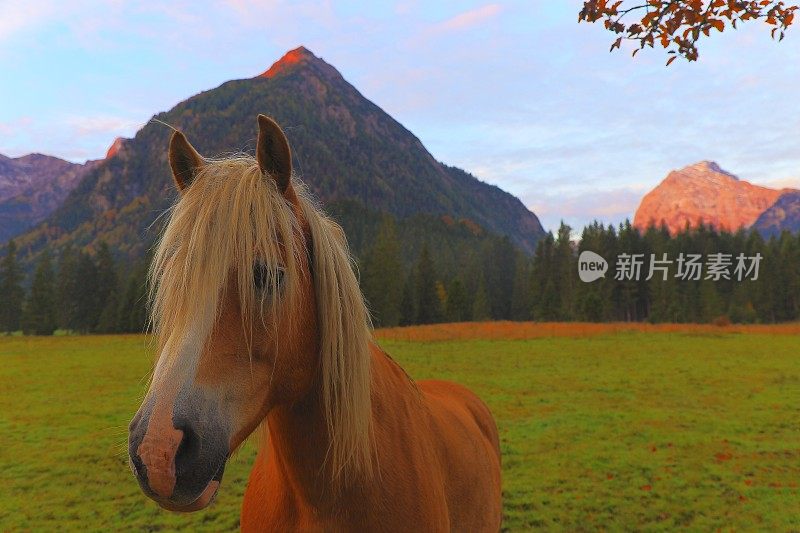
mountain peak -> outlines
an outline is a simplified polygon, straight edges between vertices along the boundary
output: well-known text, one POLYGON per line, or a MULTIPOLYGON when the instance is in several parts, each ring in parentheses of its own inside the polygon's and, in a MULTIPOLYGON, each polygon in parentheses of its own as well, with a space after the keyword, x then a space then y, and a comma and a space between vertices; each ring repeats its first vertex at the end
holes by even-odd
POLYGON ((106 154, 105 159, 109 159, 117 154, 122 148, 126 138, 121 137, 117 137, 108 149, 106 154))
POLYGON ((303 65, 320 63, 325 64, 321 59, 316 56, 303 45, 289 51, 267 70, 257 77, 271 78, 279 74, 291 71, 303 65))
POLYGON ((0 244, 30 228, 51 214, 60 206, 67 196, 80 182, 87 172, 95 166, 92 162, 82 165, 69 162, 59 158, 38 153, 34 153, 15 158, 6 158, 0 154, 0 244))
MULTIPOLYGON (((329 207, 346 229, 360 235, 368 217, 384 213, 413 224, 446 214, 455 220, 468 219, 491 235, 507 235, 522 249, 532 254, 536 242, 544 233, 538 220, 517 198, 464 172, 437 162, 414 135, 348 83, 334 67, 302 46, 286 54, 260 77, 234 80, 191 97, 155 118, 178 127, 206 153, 219 154, 236 147, 252 145, 254 116, 263 112, 285 126, 297 154, 301 154, 302 174, 312 193, 329 207)), ((136 140, 123 140, 122 149, 84 177, 79 192, 74 190, 68 200, 40 226, 25 234, 26 258, 32 259, 45 243, 54 239, 52 228, 58 228, 58 247, 71 241, 82 246, 104 240, 130 260, 142 256, 156 236, 161 222, 153 223, 154 214, 168 207, 174 199, 163 149, 170 132, 154 120, 137 132, 136 140)), ((463 229, 454 228, 453 238, 466 237, 463 229)))
POLYGON ((692 227, 697 226, 701 221, 718 229, 733 231, 751 226, 761 214, 775 202, 781 191, 751 184, 722 169, 718 164, 712 161, 702 161, 670 173, 658 186, 644 196, 634 216, 634 226, 643 231, 653 222, 666 224, 671 233, 675 233, 684 229, 688 223, 692 227))
POLYGON ((718 174, 722 174, 732 178, 738 181, 738 177, 731 173, 721 168, 718 163, 708 160, 704 160, 686 167, 679 172, 691 171, 710 172, 718 174))

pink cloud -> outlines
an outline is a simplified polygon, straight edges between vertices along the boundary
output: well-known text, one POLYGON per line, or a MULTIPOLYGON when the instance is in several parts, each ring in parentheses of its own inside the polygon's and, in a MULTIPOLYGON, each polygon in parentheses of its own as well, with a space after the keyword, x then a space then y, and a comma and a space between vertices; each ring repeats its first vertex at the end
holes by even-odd
POLYGON ((32 0, 22 3, 10 1, 0 2, 0 12, 4 13, 0 19, 0 40, 4 40, 9 38, 18 32, 35 27, 54 18, 52 1, 43 0, 32 0))
POLYGON ((464 29, 475 26, 498 15, 502 8, 498 3, 489 4, 461 13, 439 23, 431 28, 434 33, 439 33, 464 29))
POLYGON ((646 186, 635 184, 630 186, 607 189, 596 189, 575 193, 531 191, 521 196, 524 204, 539 217, 545 228, 555 230, 562 219, 577 230, 592 220, 598 220, 604 223, 612 223, 616 224, 627 218, 632 219, 642 197, 646 192, 646 186))
POLYGON ((129 135, 143 125, 139 121, 123 117, 103 115, 98 116, 70 116, 66 118, 66 122, 75 134, 85 136, 101 134, 106 135, 112 139, 117 136, 124 135, 129 135))
POLYGON ((9 136, 16 134, 20 131, 30 127, 33 122, 32 118, 28 116, 21 116, 6 122, 0 122, 0 135, 9 136))

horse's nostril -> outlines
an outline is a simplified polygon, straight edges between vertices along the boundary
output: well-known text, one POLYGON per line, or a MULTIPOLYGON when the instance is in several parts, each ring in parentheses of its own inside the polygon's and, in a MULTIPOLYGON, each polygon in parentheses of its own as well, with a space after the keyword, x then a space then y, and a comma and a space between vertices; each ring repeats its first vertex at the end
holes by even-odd
POLYGON ((181 470, 182 465, 191 461, 200 454, 200 444, 198 435, 191 427, 187 426, 177 427, 184 434, 175 454, 175 460, 176 470, 181 470))

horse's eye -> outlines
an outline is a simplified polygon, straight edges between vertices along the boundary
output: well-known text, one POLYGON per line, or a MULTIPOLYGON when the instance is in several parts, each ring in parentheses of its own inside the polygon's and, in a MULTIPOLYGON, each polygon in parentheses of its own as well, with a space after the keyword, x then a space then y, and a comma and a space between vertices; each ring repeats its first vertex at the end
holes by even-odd
POLYGON ((274 287, 281 287, 283 280, 284 269, 282 267, 278 267, 274 270, 276 278, 273 283, 270 270, 267 265, 261 262, 257 262, 254 266, 253 274, 254 286, 257 291, 270 290, 274 287))

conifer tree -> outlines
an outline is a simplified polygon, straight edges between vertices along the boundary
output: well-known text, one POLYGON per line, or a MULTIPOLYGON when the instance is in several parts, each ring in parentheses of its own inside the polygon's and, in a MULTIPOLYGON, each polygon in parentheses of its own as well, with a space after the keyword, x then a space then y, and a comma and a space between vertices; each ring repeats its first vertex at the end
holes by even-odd
POLYGON ((122 332, 119 328, 120 318, 119 316, 121 299, 120 290, 117 286, 109 295, 105 301, 105 304, 98 318, 98 322, 94 330, 100 333, 107 333, 122 332))
POLYGON ((67 330, 76 330, 78 318, 77 300, 78 292, 84 283, 78 280, 78 267, 79 253, 73 246, 69 245, 62 250, 59 259, 56 280, 56 315, 59 328, 67 330))
MULTIPOLYGON (((631 275, 617 283, 619 290, 619 302, 621 310, 621 320, 626 321, 639 321, 647 317, 644 310, 646 297, 646 278, 645 265, 641 264, 638 268, 635 275, 631 275)), ((627 220, 619 226, 618 241, 622 251, 631 255, 644 253, 643 243, 639 231, 631 225, 631 221, 627 220)))
POLYGON ((400 319, 399 324, 402 326, 407 326, 415 324, 416 322, 417 313, 415 292, 416 286, 416 281, 413 269, 409 273, 404 284, 400 308, 400 319))
POLYGON ((554 278, 556 274, 555 249, 555 240, 552 233, 548 233, 544 238, 540 240, 535 253, 532 267, 534 275, 534 281, 532 289, 532 296, 534 304, 533 315, 534 320, 541 321, 553 321, 559 318, 560 303, 554 278))
POLYGON ((22 314, 24 295, 21 283, 22 277, 16 256, 17 248, 14 240, 10 240, 6 247, 6 253, 0 265, 0 331, 13 332, 20 329, 20 318, 22 314))
POLYGON ((45 250, 39 259, 23 315, 23 329, 26 334, 41 335, 52 335, 56 328, 56 312, 54 282, 54 275, 49 252, 45 250))
POLYGON ((98 314, 94 330, 106 333, 116 331, 120 298, 120 291, 116 264, 107 243, 101 242, 98 249, 97 257, 96 302, 98 314))
POLYGON ((457 322, 469 321, 472 317, 472 310, 469 298, 463 284, 459 278, 455 278, 449 283, 447 294, 447 299, 446 316, 448 321, 457 322))
POLYGON ((442 315, 441 303, 437 294, 436 285, 437 279, 435 269, 429 251, 427 244, 425 244, 422 249, 418 262, 416 272, 416 286, 417 318, 416 322, 419 324, 429 324, 441 321, 442 315))
POLYGON ((400 308, 403 288, 402 263, 394 219, 387 215, 383 220, 375 241, 365 258, 361 274, 361 280, 366 299, 369 305, 376 326, 397 326, 400 320, 400 308))
POLYGON ((532 299, 531 276, 530 263, 526 255, 519 254, 516 262, 515 275, 511 303, 511 319, 519 321, 525 321, 532 319, 532 310, 533 304, 532 299))
MULTIPOLYGON (((575 318, 586 321, 597 322, 612 319, 612 300, 611 295, 614 283, 614 272, 607 272, 604 277, 590 283, 576 282, 575 293, 575 318)), ((613 247, 614 240, 613 227, 609 226, 608 231, 602 223, 595 221, 584 228, 578 248, 578 255, 585 251, 590 251, 612 261, 615 254, 613 247)), ((571 276, 578 276, 577 262, 571 276)))
POLYGON ((482 275, 478 283, 478 287, 475 296, 472 311, 472 319, 475 321, 485 321, 491 319, 489 301, 486 289, 486 285, 482 275))
POLYGON ((508 236, 495 240, 490 246, 485 256, 484 267, 484 275, 489 305, 491 319, 506 320, 511 319, 511 303, 515 276, 516 258, 516 251, 508 236))
POLYGON ((145 261, 141 261, 132 271, 128 277, 125 290, 117 313, 118 320, 117 327, 117 331, 135 333, 140 333, 146 330, 148 321, 147 304, 147 265, 145 261))
POLYGON ((97 324, 101 310, 99 307, 97 295, 97 285, 92 281, 97 279, 97 267, 90 255, 84 252, 80 252, 78 256, 76 271, 76 278, 78 281, 75 287, 75 292, 72 296, 75 303, 76 316, 74 318, 75 329, 82 333, 88 333, 94 330, 97 324))
POLYGON ((554 260, 555 275, 553 277, 554 284, 558 300, 558 309, 557 314, 561 320, 574 320, 576 303, 575 298, 577 271, 576 260, 571 239, 572 228, 562 221, 557 232, 554 260))
POLYGON ((435 286, 435 290, 437 298, 439 302, 440 318, 439 316, 440 321, 445 319, 445 310, 447 309, 447 305, 449 296, 446 288, 443 282, 437 280, 435 286))

